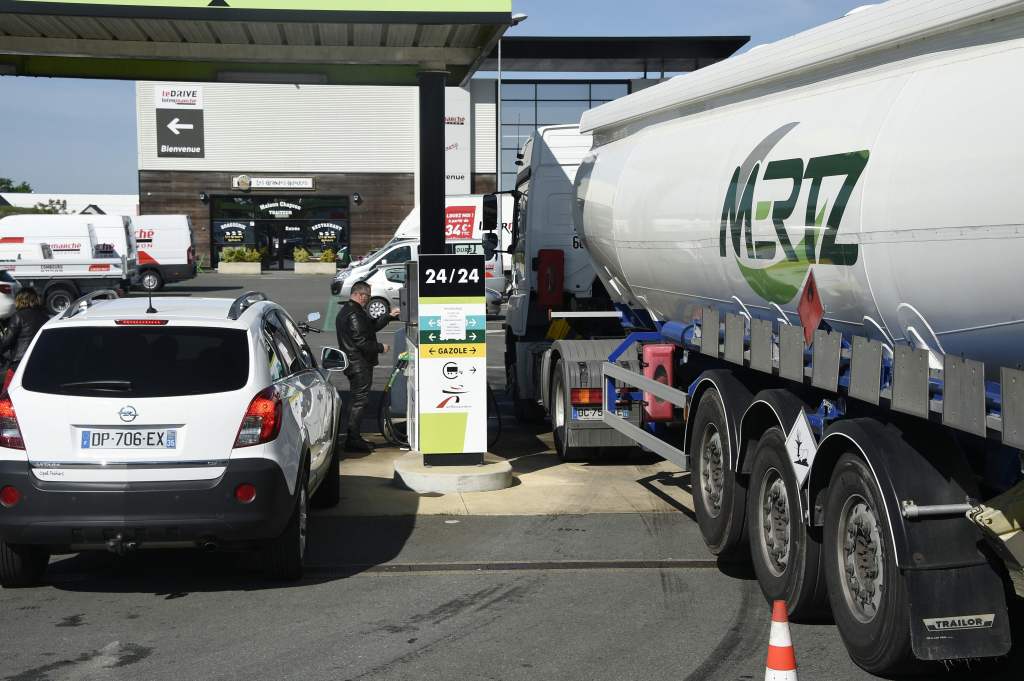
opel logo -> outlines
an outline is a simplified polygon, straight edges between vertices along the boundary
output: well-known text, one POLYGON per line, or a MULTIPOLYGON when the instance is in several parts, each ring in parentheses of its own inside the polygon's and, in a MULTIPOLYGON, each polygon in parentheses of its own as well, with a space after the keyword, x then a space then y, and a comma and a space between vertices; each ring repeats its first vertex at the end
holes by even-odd
POLYGON ((120 408, 118 414, 122 421, 127 423, 132 422, 137 418, 138 414, 137 410, 131 405, 120 408))

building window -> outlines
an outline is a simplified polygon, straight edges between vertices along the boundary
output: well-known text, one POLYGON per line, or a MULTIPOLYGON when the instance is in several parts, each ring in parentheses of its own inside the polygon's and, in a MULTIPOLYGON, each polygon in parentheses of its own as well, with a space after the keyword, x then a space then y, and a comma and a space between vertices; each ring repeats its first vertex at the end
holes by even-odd
POLYGON ((591 108, 629 94, 629 81, 611 81, 589 82, 564 81, 548 82, 502 81, 501 92, 501 172, 498 190, 513 190, 518 169, 515 163, 519 152, 526 141, 539 126, 578 123, 583 112, 591 108))

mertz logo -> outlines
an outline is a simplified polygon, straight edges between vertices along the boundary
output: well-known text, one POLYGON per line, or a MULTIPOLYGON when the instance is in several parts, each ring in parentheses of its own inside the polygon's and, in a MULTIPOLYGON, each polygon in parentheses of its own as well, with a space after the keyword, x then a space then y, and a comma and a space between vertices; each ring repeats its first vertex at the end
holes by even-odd
POLYGON ((758 144, 743 163, 735 169, 726 193, 721 217, 720 256, 726 258, 731 250, 742 275, 756 294, 768 301, 784 305, 796 297, 811 265, 853 266, 859 255, 859 245, 836 243, 839 228, 850 197, 869 160, 869 150, 863 150, 802 159, 798 158, 767 160, 769 153, 799 123, 793 122, 778 128, 758 144), (784 200, 754 200, 757 192, 781 196, 787 187, 790 191, 784 200), (759 237, 774 232, 774 238, 754 238, 755 226, 759 237), (796 211, 803 197, 803 216, 796 211), (830 209, 828 191, 835 191, 830 209))
POLYGON ((137 418, 138 414, 137 410, 132 406, 129 405, 122 408, 117 412, 122 421, 128 423, 133 422, 137 418))

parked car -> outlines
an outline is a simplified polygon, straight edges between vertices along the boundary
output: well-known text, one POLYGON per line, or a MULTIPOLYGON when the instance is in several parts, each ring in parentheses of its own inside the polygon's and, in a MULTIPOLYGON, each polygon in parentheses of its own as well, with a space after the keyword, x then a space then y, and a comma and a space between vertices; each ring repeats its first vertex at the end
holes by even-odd
POLYGON ((333 279, 331 286, 331 293, 339 296, 341 300, 349 300, 352 284, 365 280, 372 275, 373 271, 382 266, 402 264, 415 258, 415 250, 418 245, 418 240, 404 240, 392 242, 374 254, 349 267, 338 272, 333 279))
POLYGON ((159 290, 166 284, 192 279, 197 273, 192 226, 188 215, 145 215, 132 218, 138 252, 139 283, 144 290, 153 291, 159 290))
POLYGON ((486 313, 488 317, 500 317, 502 301, 502 293, 497 290, 490 288, 485 288, 486 304, 486 313))
POLYGON ((366 307, 368 315, 375 319, 388 315, 393 308, 399 307, 399 301, 400 293, 406 283, 406 268, 404 264, 380 267, 364 281, 371 286, 371 298, 366 307))
POLYGON ((5 320, 11 316, 15 311, 15 297, 21 288, 20 282, 6 270, 0 270, 0 320, 5 320))
POLYGON ((163 298, 154 302, 157 312, 148 311, 148 299, 97 300, 99 293, 83 298, 43 327, 20 364, 0 405, 0 582, 4 587, 29 585, 41 579, 52 552, 104 550, 122 553, 149 548, 261 549, 269 577, 294 580, 303 573, 308 505, 333 506, 339 499, 338 455, 335 449, 341 401, 327 374, 348 364, 342 352, 325 348, 323 365, 319 366, 303 336, 309 325, 295 323, 285 310, 261 294, 249 293, 233 301, 226 299, 163 298))

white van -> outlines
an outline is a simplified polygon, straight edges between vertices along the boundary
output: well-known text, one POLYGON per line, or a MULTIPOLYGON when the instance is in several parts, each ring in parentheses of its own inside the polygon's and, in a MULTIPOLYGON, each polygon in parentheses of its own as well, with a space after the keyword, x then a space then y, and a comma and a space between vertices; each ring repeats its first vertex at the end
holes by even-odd
POLYGON ((0 238, 8 243, 45 244, 49 246, 55 260, 84 261, 99 258, 126 259, 133 269, 137 259, 135 238, 131 226, 131 219, 126 216, 92 215, 69 215, 30 214, 9 216, 0 220, 0 238))
POLYGON ((23 285, 33 287, 43 296, 47 309, 53 314, 63 312, 76 299, 85 293, 102 289, 116 289, 127 290, 137 277, 135 243, 130 220, 122 216, 64 215, 15 215, 0 219, 0 269, 12 273, 23 285))
MULTIPOLYGON (((446 242, 456 254, 483 254, 483 202, 485 194, 453 195, 445 197, 445 220, 446 242)), ((514 209, 514 197, 510 194, 499 194, 500 209, 499 218, 501 225, 497 231, 498 247, 492 258, 485 263, 486 286, 504 295, 511 268, 511 255, 507 252, 512 242, 512 221, 514 209)), ((418 243, 420 230, 419 209, 415 207, 400 224, 391 240, 371 257, 351 266, 348 270, 354 270, 358 267, 370 273, 380 263, 374 261, 404 242, 413 241, 418 243)), ((336 278, 338 283, 348 279, 349 273, 343 270, 336 278)), ((343 284, 337 283, 331 290, 336 294, 343 289, 343 284)), ((414 251, 412 259, 417 259, 414 251)))
POLYGON ((194 278, 197 273, 192 225, 188 215, 143 215, 131 218, 138 250, 138 263, 140 285, 143 289, 153 291, 161 289, 165 284, 182 281, 194 278))

